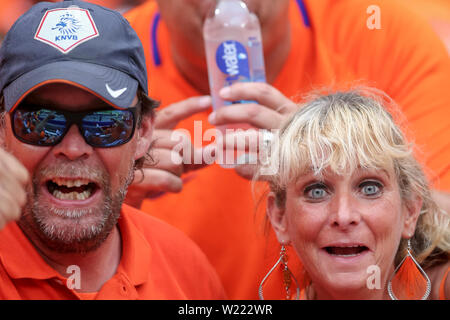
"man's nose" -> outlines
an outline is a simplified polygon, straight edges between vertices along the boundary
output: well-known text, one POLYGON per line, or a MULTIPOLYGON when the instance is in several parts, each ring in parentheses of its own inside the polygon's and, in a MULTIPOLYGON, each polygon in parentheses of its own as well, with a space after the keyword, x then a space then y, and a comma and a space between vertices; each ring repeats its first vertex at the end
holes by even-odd
POLYGON ((357 203, 357 199, 352 196, 351 192, 346 192, 335 196, 335 197, 332 201, 332 205, 331 226, 339 228, 345 230, 353 226, 358 225, 361 219, 361 214, 358 207, 357 203))
POLYGON ((60 143, 53 147, 53 152, 56 157, 64 157, 70 160, 76 160, 82 158, 86 158, 90 156, 93 151, 93 147, 87 144, 81 134, 77 126, 73 124, 60 143))

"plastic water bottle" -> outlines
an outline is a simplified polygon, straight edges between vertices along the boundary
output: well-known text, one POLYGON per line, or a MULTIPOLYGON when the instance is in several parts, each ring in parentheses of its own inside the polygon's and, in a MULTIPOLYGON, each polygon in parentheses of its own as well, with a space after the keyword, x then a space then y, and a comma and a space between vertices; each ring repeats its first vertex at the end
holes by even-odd
POLYGON ((210 90, 212 98, 214 111, 232 103, 245 103, 248 101, 236 101, 232 102, 221 99, 218 93, 223 87, 231 85, 236 82, 266 82, 263 51, 261 36, 260 25, 257 16, 249 11, 245 3, 240 0, 219 0, 213 12, 206 19, 203 28, 210 90))
MULTIPOLYGON (((237 82, 266 82, 264 59, 260 26, 257 16, 249 11, 245 3, 240 0, 218 0, 213 12, 209 14, 205 21, 203 28, 210 90, 214 110, 236 103, 248 103, 254 101, 228 101, 220 98, 219 91, 224 87, 229 86, 237 82)), ((248 155, 245 151, 232 147, 227 146, 224 150, 220 149, 221 154, 216 159, 223 168, 232 168, 237 164, 247 162, 248 155)), ((224 138, 227 131, 244 130, 251 128, 249 124, 242 123, 215 127, 224 138)))

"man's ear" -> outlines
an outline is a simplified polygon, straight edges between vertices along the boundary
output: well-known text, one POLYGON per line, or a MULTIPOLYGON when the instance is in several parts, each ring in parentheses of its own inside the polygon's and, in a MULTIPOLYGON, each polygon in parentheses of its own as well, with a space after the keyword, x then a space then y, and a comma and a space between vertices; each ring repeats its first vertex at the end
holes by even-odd
POLYGON ((271 223, 280 244, 286 245, 290 243, 290 238, 289 238, 287 218, 285 214, 285 209, 278 207, 275 192, 270 192, 267 199, 267 211, 266 213, 271 223))
POLYGON ((142 118, 140 127, 137 130, 138 134, 137 145, 135 155, 135 160, 140 158, 145 157, 150 147, 152 140, 153 129, 154 121, 154 115, 143 116, 142 118))
POLYGON ((423 199, 419 195, 415 195, 413 198, 403 205, 404 221, 404 225, 402 235, 403 238, 408 239, 414 235, 418 218, 419 218, 422 209, 423 199))

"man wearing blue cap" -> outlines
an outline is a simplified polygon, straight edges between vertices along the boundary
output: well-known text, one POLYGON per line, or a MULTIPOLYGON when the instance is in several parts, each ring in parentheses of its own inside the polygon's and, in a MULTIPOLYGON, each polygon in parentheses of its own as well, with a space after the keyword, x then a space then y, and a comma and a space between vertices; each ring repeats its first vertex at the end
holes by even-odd
POLYGON ((145 59, 140 41, 126 20, 116 12, 81 1, 66 1, 58 3, 43 2, 33 7, 17 21, 5 38, 0 51, 0 71, 1 117, 0 141, 4 150, 0 150, 0 299, 223 299, 223 290, 214 271, 198 248, 177 230, 149 216, 122 204, 137 165, 142 164, 150 146, 154 106, 158 105, 148 97, 145 59))

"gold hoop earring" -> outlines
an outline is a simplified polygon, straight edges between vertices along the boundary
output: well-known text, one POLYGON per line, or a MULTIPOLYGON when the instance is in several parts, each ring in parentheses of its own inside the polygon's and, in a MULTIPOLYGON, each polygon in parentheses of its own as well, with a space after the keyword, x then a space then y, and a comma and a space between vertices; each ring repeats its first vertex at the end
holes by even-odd
POLYGON ((295 277, 292 273, 288 267, 288 258, 286 253, 286 249, 284 245, 281 245, 280 257, 274 265, 265 276, 262 280, 259 286, 258 292, 260 300, 264 300, 263 291, 263 285, 270 275, 276 268, 280 263, 282 264, 283 280, 283 284, 286 294, 286 299, 290 301, 291 297, 290 289, 292 282, 292 278, 296 286, 296 296, 295 300, 299 300, 300 296, 300 288, 298 283, 295 277))
POLYGON ((431 291, 431 282, 428 276, 415 259, 412 254, 412 249, 410 239, 408 239, 407 249, 407 253, 405 257, 395 270, 388 283, 387 291, 392 300, 400 300, 394 293, 394 291, 402 291, 402 296, 410 300, 414 299, 416 291, 424 291, 424 293, 420 300, 425 300, 428 298, 431 291))

